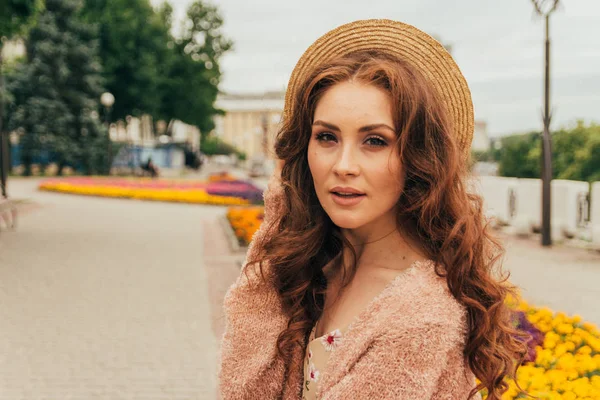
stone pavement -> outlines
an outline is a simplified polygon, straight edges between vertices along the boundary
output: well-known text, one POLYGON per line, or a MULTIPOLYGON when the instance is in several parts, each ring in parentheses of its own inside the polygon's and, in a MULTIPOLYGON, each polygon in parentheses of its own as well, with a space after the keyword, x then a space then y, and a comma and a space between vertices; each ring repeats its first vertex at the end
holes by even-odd
POLYGON ((170 399, 216 399, 216 366, 218 341, 211 323, 210 284, 204 263, 204 238, 215 233, 205 231, 203 223, 225 212, 222 207, 147 202, 95 198, 36 192, 37 179, 12 179, 10 188, 12 197, 29 197, 41 206, 22 213, 16 232, 3 232, 0 240, 0 400, 28 399, 170 399))
POLYGON ((522 239, 512 236, 500 235, 507 249, 504 265, 505 269, 511 273, 510 281, 521 288, 523 298, 533 305, 540 306, 547 306, 556 311, 562 311, 568 314, 580 314, 584 319, 600 326, 600 252, 558 245, 547 248, 541 247, 539 236, 527 239, 522 239))

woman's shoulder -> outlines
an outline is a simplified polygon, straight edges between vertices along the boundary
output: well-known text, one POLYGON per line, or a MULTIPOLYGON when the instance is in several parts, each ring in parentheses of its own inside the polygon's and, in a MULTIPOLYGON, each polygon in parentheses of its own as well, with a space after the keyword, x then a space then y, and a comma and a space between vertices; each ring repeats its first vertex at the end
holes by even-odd
POLYGON ((390 284, 387 295, 383 298, 378 318, 381 324, 389 329, 396 328, 400 330, 417 328, 425 328, 429 326, 444 326, 449 333, 453 332, 460 336, 465 332, 466 324, 466 307, 457 301, 450 291, 445 277, 440 277, 435 270, 435 263, 430 260, 416 262, 412 267, 398 275, 390 284))

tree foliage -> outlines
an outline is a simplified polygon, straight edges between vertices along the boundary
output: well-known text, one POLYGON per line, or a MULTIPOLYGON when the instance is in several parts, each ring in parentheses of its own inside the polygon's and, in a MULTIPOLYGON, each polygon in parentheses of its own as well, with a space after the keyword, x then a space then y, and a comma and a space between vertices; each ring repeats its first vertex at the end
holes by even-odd
POLYGON ((14 100, 10 107, 9 129, 22 132, 21 146, 26 173, 35 159, 42 159, 42 153, 47 152, 57 164, 60 172, 67 165, 78 168, 85 173, 98 173, 107 165, 105 157, 108 141, 107 133, 93 113, 98 109, 98 99, 103 89, 100 72, 101 68, 97 58, 97 33, 94 27, 79 18, 80 0, 46 0, 46 9, 40 14, 38 23, 31 29, 27 43, 28 60, 9 80, 8 84, 14 100))
POLYGON ((216 7, 202 1, 196 1, 189 6, 179 37, 173 37, 173 8, 166 2, 156 9, 152 8, 148 0, 85 0, 84 14, 89 21, 97 22, 100 27, 100 56, 103 63, 107 90, 115 95, 113 117, 121 119, 128 115, 150 114, 157 120, 179 119, 186 123, 197 126, 204 134, 213 130, 213 116, 219 112, 214 106, 221 75, 219 64, 220 57, 231 48, 231 42, 222 35, 221 28, 223 21, 216 7))
MULTIPOLYGON (((177 119, 198 127, 204 135, 213 130, 213 116, 220 112, 214 106, 221 77, 219 62, 222 55, 231 48, 231 42, 222 35, 221 28, 223 21, 216 8, 203 0, 195 1, 190 5, 178 37, 173 36, 173 8, 166 2, 154 9, 148 0, 46 0, 46 6, 26 37, 27 61, 15 69, 8 80, 10 129, 20 131, 23 135, 21 140, 23 161, 28 172, 31 163, 47 163, 47 154, 61 169, 68 164, 88 174, 105 171, 108 136, 98 119, 100 93, 106 89, 116 97, 112 112, 113 119, 123 119, 129 115, 150 114, 155 121, 177 119)), ((26 16, 42 4, 42 0, 2 0, 1 7, 11 4, 17 12, 5 12, 5 8, 0 8, 0 27, 2 35, 12 35, 21 29, 26 16)))
POLYGON ((217 137, 210 135, 203 137, 201 147, 204 154, 209 156, 214 155, 229 155, 236 154, 240 160, 245 160, 247 155, 243 152, 238 150, 234 146, 224 142, 217 137))
MULTIPOLYGON (((585 181, 600 181, 600 125, 593 124, 586 126, 582 121, 578 121, 575 127, 561 129, 552 133, 552 157, 553 179, 565 179, 585 181)), ((541 178, 541 132, 532 132, 527 134, 506 137, 501 139, 501 149, 494 151, 491 157, 499 163, 499 173, 503 176, 526 178, 541 178)))
POLYGON ((541 165, 540 156, 541 147, 540 132, 532 132, 525 134, 506 137, 501 140, 501 150, 498 154, 499 168, 500 175, 505 176, 539 178, 541 165))
POLYGON ((223 21, 216 7, 202 1, 196 1, 189 6, 181 37, 174 40, 174 55, 169 66, 168 81, 165 93, 166 98, 163 104, 163 115, 182 120, 189 124, 197 126, 204 136, 214 129, 213 116, 221 112, 214 107, 221 75, 219 61, 223 54, 232 47, 231 41, 224 37, 220 31, 223 21))
POLYGON ((557 170, 555 178, 562 179, 589 181, 600 181, 600 125, 592 124, 589 126, 585 126, 582 121, 578 121, 576 127, 569 129, 561 129, 553 134, 553 169, 557 170))
POLYGON ((114 95, 115 101, 112 110, 113 119, 123 119, 128 115, 139 116, 145 113, 157 117, 161 106, 163 95, 161 88, 166 71, 165 65, 172 54, 168 47, 171 40, 169 28, 147 0, 84 0, 83 16, 87 21, 98 25, 99 39, 99 56, 102 63, 106 89, 114 95))
POLYGON ((43 8, 43 0, 1 0, 0 3, 0 134, 4 131, 6 116, 4 109, 5 98, 10 97, 10 93, 5 90, 4 79, 4 61, 2 57, 3 47, 5 41, 26 34, 27 29, 32 25, 38 12, 43 8))
MULTIPOLYGON (((25 30, 29 27, 33 20, 33 18, 43 7, 43 0, 2 0, 0 3, 0 39, 10 39, 25 33, 25 30)), ((2 46, 0 41, 0 48, 2 46)))

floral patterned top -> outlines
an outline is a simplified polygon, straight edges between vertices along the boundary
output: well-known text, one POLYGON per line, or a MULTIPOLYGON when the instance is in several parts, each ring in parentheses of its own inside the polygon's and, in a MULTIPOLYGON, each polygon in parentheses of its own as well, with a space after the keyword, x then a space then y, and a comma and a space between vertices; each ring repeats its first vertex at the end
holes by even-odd
POLYGON ((304 379, 302 400, 312 400, 316 399, 316 394, 319 381, 327 364, 331 351, 343 343, 343 336, 340 329, 336 329, 327 333, 320 337, 316 338, 316 323, 309 336, 308 343, 305 354, 304 363, 304 379))

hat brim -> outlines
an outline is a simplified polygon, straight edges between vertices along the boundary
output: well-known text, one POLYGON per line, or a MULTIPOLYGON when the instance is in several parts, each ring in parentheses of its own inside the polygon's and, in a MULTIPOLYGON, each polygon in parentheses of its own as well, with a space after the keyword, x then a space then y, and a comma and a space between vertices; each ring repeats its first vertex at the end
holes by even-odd
POLYGON ((453 134, 465 158, 469 157, 474 128, 474 116, 471 95, 466 80, 449 52, 434 38, 413 26, 401 22, 382 19, 371 19, 352 22, 335 28, 319 38, 302 55, 292 73, 286 92, 283 118, 287 118, 293 108, 297 90, 314 68, 340 56, 362 50, 378 50, 395 56, 414 66, 430 83, 444 103, 452 125, 453 134))

